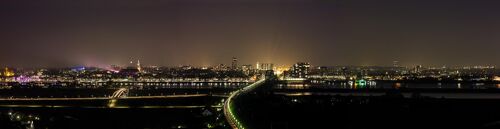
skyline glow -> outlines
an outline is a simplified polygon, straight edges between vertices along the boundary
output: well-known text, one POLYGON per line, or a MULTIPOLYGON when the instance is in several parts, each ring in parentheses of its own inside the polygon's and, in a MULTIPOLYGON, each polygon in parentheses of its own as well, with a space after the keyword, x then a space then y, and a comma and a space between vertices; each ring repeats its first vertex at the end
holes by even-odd
POLYGON ((0 3, 0 28, 0 43, 2 47, 0 51, 0 66, 54 66, 126 64, 129 60, 139 59, 147 64, 166 66, 188 65, 203 66, 210 66, 222 63, 229 64, 231 57, 239 57, 241 64, 253 64, 257 62, 271 62, 277 64, 290 65, 298 61, 303 61, 319 65, 391 65, 392 61, 400 61, 402 65, 496 65, 500 65, 500 53, 496 52, 500 45, 500 18, 498 18, 500 1, 482 0, 411 0, 407 1, 389 0, 376 1, 364 0, 338 0, 334 1, 314 0, 294 0, 290 1, 264 0, 249 1, 245 0, 230 1, 226 0, 205 1, 201 0, 168 0, 164 1, 106 0, 75 1, 61 0, 34 1, 24 0, 7 0, 0 3))

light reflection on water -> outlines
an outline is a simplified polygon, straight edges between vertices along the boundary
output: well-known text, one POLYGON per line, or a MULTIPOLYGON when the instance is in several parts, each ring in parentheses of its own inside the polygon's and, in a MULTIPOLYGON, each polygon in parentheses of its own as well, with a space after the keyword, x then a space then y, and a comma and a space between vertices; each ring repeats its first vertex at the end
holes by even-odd
POLYGON ((453 89, 492 89, 490 88, 500 89, 500 84, 480 83, 440 83, 442 82, 436 83, 423 83, 401 82, 387 82, 367 81, 366 84, 362 85, 353 81, 340 81, 338 82, 316 83, 305 83, 287 84, 282 83, 275 85, 275 89, 302 89, 317 88, 322 89, 320 88, 327 89, 389 89, 412 88, 432 88, 453 89))

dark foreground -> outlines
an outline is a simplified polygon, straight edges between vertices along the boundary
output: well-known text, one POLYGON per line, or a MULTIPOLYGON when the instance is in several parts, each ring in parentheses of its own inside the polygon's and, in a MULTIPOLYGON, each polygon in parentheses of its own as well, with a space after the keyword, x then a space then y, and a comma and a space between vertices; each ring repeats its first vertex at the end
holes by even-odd
POLYGON ((56 109, 50 108, 28 108, 20 109, 18 108, 10 111, 11 115, 3 109, 0 119, 0 125, 2 129, 23 129, 32 127, 36 129, 110 129, 158 129, 181 128, 196 128, 194 129, 214 127, 215 128, 225 128, 223 117, 215 110, 210 110, 211 114, 207 113, 205 115, 205 108, 195 108, 161 109, 157 108, 153 109, 140 109, 136 108, 118 109, 102 109, 94 108, 90 109, 74 108, 60 108, 56 109), (30 121, 34 122, 33 126, 30 125, 30 121))
MULTIPOLYGON (((445 95, 452 94, 464 94, 465 92, 452 90, 420 90, 419 94, 407 93, 409 89, 403 90, 357 90, 353 92, 349 90, 320 90, 328 93, 314 94, 319 92, 309 89, 305 94, 299 94, 300 90, 293 90, 289 93, 264 86, 264 87, 237 98, 234 102, 238 118, 246 129, 322 129, 326 128, 345 129, 376 129, 380 128, 391 129, 451 128, 456 129, 495 129, 500 128, 500 98, 495 98, 498 90, 474 90, 476 93, 467 92, 471 94, 486 95, 486 98, 457 98, 435 97, 441 95, 427 96, 426 92, 441 93, 447 91, 445 95)), ((223 114, 222 104, 225 97, 221 96, 204 95, 183 97, 156 98, 137 98, 119 99, 114 102, 114 106, 110 107, 111 99, 81 100, 0 100, 0 129, 160 129, 183 128, 198 129, 221 128, 225 129, 229 127, 223 114)), ((106 91, 99 95, 106 94, 113 91, 106 91)))
POLYGON ((500 99, 452 99, 423 97, 407 98, 397 94, 388 94, 381 96, 346 96, 334 95, 335 96, 317 95, 290 96, 284 95, 261 94, 253 94, 242 98, 237 101, 240 116, 246 127, 254 129, 286 129, 325 128, 348 129, 376 129, 380 128, 391 129, 405 129, 440 128, 463 129, 487 129, 500 128, 500 99))
POLYGON ((34 100, 30 101, 8 100, 0 101, 0 128, 3 129, 167 129, 188 128, 192 129, 211 128, 228 128, 222 112, 222 102, 225 97, 205 96, 195 96, 197 97, 161 98, 120 99, 116 100, 113 107, 109 107, 110 100, 58 100, 42 101, 34 100))

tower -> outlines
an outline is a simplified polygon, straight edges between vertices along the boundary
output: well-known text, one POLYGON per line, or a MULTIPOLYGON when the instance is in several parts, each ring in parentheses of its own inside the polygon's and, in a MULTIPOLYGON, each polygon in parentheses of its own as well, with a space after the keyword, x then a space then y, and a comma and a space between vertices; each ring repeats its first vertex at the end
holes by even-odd
POLYGON ((309 71, 310 67, 310 64, 305 62, 299 62, 295 64, 294 64, 292 68, 291 75, 292 77, 297 78, 305 78, 309 75, 310 69, 309 71))
POLYGON ((421 72, 422 68, 422 65, 418 65, 414 67, 414 73, 418 73, 417 74, 421 72))
POLYGON ((237 70, 238 66, 238 61, 236 57, 233 57, 232 60, 231 69, 233 70, 237 70))
POLYGON ((140 60, 137 60, 137 70, 140 72, 142 72, 142 68, 140 62, 140 60))

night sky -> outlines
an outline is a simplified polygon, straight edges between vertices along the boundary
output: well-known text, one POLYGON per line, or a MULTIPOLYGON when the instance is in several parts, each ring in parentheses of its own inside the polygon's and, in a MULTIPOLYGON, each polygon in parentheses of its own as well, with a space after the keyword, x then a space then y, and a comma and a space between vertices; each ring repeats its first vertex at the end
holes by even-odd
POLYGON ((237 57, 242 64, 253 64, 257 61, 288 65, 298 61, 306 61, 316 65, 391 65, 393 60, 398 60, 404 65, 500 65, 500 1, 496 0, 170 0, 2 0, 0 4, 0 66, 29 66, 92 65, 125 64, 130 60, 140 59, 144 64, 151 65, 176 66, 183 64, 190 64, 198 66, 206 66, 223 63, 229 64, 232 57, 237 57))

